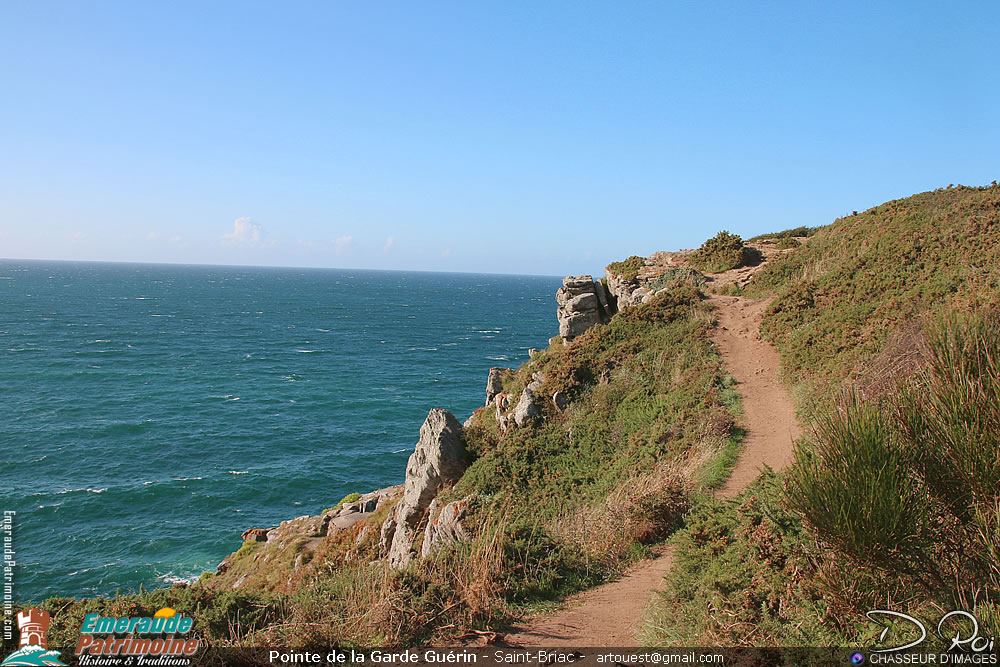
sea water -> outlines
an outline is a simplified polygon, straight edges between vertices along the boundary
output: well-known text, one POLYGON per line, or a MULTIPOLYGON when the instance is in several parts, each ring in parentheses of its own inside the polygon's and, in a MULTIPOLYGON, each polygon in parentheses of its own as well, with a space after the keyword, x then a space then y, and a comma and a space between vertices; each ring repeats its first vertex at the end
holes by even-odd
POLYGON ((54 595, 93 597, 192 580, 240 546, 240 532, 249 527, 267 527, 294 516, 315 515, 347 494, 400 483, 428 409, 446 408, 463 420, 484 401, 486 375, 490 366, 517 366, 556 332, 554 293, 560 279, 545 277, 312 269, 186 266, 0 260, 0 510, 14 511, 15 600, 36 602, 54 595))

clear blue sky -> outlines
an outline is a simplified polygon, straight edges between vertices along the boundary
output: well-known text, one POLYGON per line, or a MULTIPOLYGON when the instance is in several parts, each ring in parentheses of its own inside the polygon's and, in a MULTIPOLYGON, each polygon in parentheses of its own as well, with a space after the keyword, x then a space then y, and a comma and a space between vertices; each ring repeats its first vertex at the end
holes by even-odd
POLYGON ((550 274, 593 272, 623 256, 695 246, 722 228, 747 236, 802 225, 822 225, 852 210, 952 183, 982 185, 1000 177, 1000 3, 846 2, 367 2, 101 2, 3 2, 0 16, 0 257, 346 267, 550 274))

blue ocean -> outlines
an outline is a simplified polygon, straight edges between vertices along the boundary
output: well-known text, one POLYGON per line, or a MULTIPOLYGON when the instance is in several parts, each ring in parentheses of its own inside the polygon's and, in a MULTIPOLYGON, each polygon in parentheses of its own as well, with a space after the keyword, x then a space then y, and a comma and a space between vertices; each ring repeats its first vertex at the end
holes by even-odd
POLYGON ((488 368, 522 364, 530 347, 544 347, 556 330, 554 294, 560 279, 543 277, 303 269, 119 264, 0 260, 0 510, 13 511, 14 596, 17 601, 39 601, 54 595, 93 597, 192 580, 240 546, 240 531, 323 510, 346 495, 400 482, 428 409, 446 407, 462 420, 483 403, 488 368))

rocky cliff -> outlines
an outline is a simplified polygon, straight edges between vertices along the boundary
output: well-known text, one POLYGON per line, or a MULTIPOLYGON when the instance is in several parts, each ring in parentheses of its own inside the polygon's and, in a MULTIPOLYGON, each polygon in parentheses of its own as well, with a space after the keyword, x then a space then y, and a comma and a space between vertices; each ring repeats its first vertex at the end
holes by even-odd
MULTIPOLYGON (((243 532, 244 546, 219 565, 214 586, 238 588, 251 585, 291 591, 302 576, 321 563, 328 564, 334 560, 384 562, 393 568, 405 568, 411 561, 433 555, 448 543, 472 538, 467 519, 475 513, 475 497, 447 498, 442 497, 460 480, 470 462, 463 430, 476 422, 483 409, 495 410, 496 425, 502 433, 512 428, 529 428, 567 409, 570 399, 563 390, 544 396, 545 376, 536 370, 518 384, 515 369, 490 368, 486 381, 485 405, 463 425, 447 410, 432 409, 420 429, 419 439, 408 462, 404 484, 368 493, 336 506, 319 515, 298 517, 271 528, 254 528, 243 532)), ((567 276, 556 294, 559 339, 564 347, 595 326, 607 324, 616 313, 650 301, 656 294, 670 289, 678 281, 742 283, 750 277, 738 271, 708 277, 688 267, 689 250, 675 253, 659 252, 644 258, 637 257, 607 266, 604 280, 595 281, 590 275, 567 276)), ((772 245, 761 245, 765 259, 777 252, 772 245)))

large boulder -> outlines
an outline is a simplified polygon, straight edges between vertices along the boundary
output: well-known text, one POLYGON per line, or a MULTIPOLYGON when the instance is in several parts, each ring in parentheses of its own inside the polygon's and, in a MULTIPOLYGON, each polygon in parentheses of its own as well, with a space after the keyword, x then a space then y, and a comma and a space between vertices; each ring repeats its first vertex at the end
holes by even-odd
POLYGON ((585 332, 599 322, 606 322, 610 316, 610 308, 607 296, 602 290, 598 293, 598 288, 590 275, 566 276, 563 281, 563 287, 558 290, 556 295, 557 305, 557 317, 559 324, 559 332, 564 344, 568 345, 572 340, 585 332))
POLYGON ((265 542, 271 529, 252 528, 243 532, 241 536, 244 542, 265 542))
POLYGON ((541 415, 541 411, 538 405, 538 394, 544 381, 544 376, 540 373, 534 373, 532 382, 527 385, 523 391, 517 405, 514 410, 513 415, 515 423, 519 426, 522 426, 541 415))
POLYGON ((619 311, 645 302, 651 299, 653 295, 651 291, 637 280, 626 280, 606 269, 607 287, 610 296, 616 303, 619 311))
POLYGON ((436 553, 447 543, 468 540, 470 536, 462 524, 469 507, 469 497, 447 504, 437 514, 438 499, 434 500, 429 510, 430 520, 427 525, 421 549, 421 557, 425 558, 436 553))
POLYGON ((400 568, 409 563, 413 556, 413 540, 419 524, 423 520, 432 501, 444 486, 457 482, 467 467, 467 455, 461 425, 452 413, 439 409, 432 409, 421 428, 419 441, 407 464, 403 495, 382 527, 381 545, 388 558, 390 566, 400 568))

